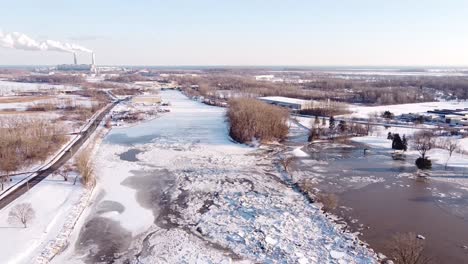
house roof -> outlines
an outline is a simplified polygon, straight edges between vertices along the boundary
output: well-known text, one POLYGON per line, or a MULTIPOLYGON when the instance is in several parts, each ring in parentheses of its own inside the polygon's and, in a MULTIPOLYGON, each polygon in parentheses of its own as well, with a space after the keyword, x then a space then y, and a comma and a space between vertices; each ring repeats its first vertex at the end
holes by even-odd
POLYGON ((311 101, 300 99, 287 97, 277 96, 269 96, 265 97, 260 97, 257 99, 263 100, 282 103, 296 104, 303 105, 311 102, 311 101))

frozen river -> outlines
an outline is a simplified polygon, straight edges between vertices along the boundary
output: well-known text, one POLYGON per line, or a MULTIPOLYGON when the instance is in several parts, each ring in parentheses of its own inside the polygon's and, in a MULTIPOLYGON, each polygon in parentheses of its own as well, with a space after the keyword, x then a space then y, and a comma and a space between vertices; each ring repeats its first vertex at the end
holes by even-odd
POLYGON ((171 102, 170 111, 156 119, 127 128, 113 129, 100 147, 96 161, 96 172, 98 179, 94 202, 76 229, 71 246, 56 259, 57 263, 87 263, 104 262, 127 263, 303 263, 375 263, 374 254, 360 244, 353 235, 344 233, 303 196, 284 183, 277 166, 272 160, 275 150, 252 148, 232 142, 228 135, 224 109, 205 105, 191 100, 177 91, 165 91, 161 93, 163 100, 171 102))

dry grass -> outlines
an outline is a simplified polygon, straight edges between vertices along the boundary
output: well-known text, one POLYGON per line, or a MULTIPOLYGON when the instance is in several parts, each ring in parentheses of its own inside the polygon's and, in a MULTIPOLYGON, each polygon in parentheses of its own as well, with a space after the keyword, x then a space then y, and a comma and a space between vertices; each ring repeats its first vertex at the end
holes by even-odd
POLYGON ((94 165, 91 159, 92 153, 92 146, 81 151, 77 156, 75 160, 77 169, 81 176, 81 180, 83 185, 87 187, 92 187, 94 186, 96 182, 94 172, 94 165))
POLYGON ((32 114, 32 113, 24 111, 18 111, 15 109, 5 109, 0 111, 0 115, 25 115, 32 114))
POLYGON ((18 97, 14 97, 0 98, 0 104, 7 103, 21 103, 38 101, 39 100, 50 99, 53 97, 51 96, 16 96, 18 97))
POLYGON ((289 112, 285 109, 267 104, 254 99, 246 98, 240 98, 238 99, 234 99, 229 102, 229 108, 227 112, 227 117, 230 124, 230 136, 236 141, 244 143, 258 140, 262 142, 277 141, 281 141, 286 138, 289 129, 287 123, 289 116, 289 112))
POLYGON ((3 183, 9 180, 9 174, 17 170, 34 162, 46 160, 48 156, 59 149, 66 140, 63 128, 46 120, 37 119, 17 118, 0 118, 0 170, 8 176, 2 178, 1 183, 3 189, 3 183))

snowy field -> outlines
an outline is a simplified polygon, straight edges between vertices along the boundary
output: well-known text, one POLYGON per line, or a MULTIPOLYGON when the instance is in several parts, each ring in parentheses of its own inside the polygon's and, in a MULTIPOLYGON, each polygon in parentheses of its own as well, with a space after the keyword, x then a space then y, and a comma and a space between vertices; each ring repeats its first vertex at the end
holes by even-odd
POLYGON ((32 259, 39 254, 49 241, 54 239, 59 233, 62 227, 65 223, 68 215, 80 198, 83 193, 83 188, 79 182, 75 186, 72 181, 65 182, 61 176, 49 177, 40 183, 28 192, 0 211, 0 235, 2 238, 2 245, 0 248, 0 263, 31 263, 32 259), (26 202, 32 204, 32 207, 35 211, 35 218, 29 223, 27 228, 23 228, 21 224, 10 224, 8 221, 8 214, 13 205, 26 202))
MULTIPOLYGON (((321 212, 314 204, 310 204, 303 196, 283 183, 280 174, 271 159, 275 151, 268 155, 268 149, 251 148, 232 142, 228 136, 223 109, 205 105, 188 99, 177 91, 162 92, 163 100, 171 102, 170 112, 156 119, 131 127, 112 130, 102 145, 96 157, 96 171, 99 176, 95 199, 85 218, 75 231, 70 247, 53 261, 57 263, 76 263, 106 261, 137 263, 367 263, 376 263, 374 253, 362 246, 354 235, 344 233, 321 212)), ((296 150, 296 155, 304 155, 296 150)))
MULTIPOLYGON (((64 181, 64 177, 57 173, 53 173, 0 211, 0 236, 4 238, 8 237, 8 240, 4 239, 0 251, 0 263, 48 263, 50 259, 59 251, 64 249, 67 239, 80 215, 88 204, 89 198, 92 193, 92 189, 86 188, 82 185, 77 172, 73 171, 68 174, 68 181, 64 181), (30 203, 35 213, 34 218, 28 223, 28 227, 24 228, 21 224, 15 223, 11 223, 8 218, 8 214, 13 207, 22 203, 30 203)), ((83 146, 95 146, 89 144, 92 142, 99 142, 106 132, 106 128, 100 127, 83 146)), ((72 166, 74 163, 74 159, 68 161, 67 166, 72 166)))
POLYGON ((468 101, 443 101, 439 102, 430 102, 422 103, 404 104, 392 105, 372 106, 368 106, 350 105, 349 110, 353 113, 346 115, 347 117, 366 118, 376 113, 380 114, 386 111, 390 111, 395 115, 399 115, 407 113, 425 113, 429 110, 440 109, 461 109, 468 108, 468 101))
POLYGON ((58 91, 66 89, 67 90, 78 90, 79 88, 71 86, 63 85, 55 85, 35 83, 25 83, 5 81, 0 81, 0 96, 7 96, 14 95, 21 92, 37 92, 42 90, 51 91, 58 91))
MULTIPOLYGON (((97 102, 92 102, 89 98, 76 95, 58 95, 56 96, 52 96, 30 97, 16 97, 12 96, 4 97, 0 97, 0 111, 4 110, 25 111, 29 107, 34 106, 38 104, 48 104, 46 103, 54 104, 58 106, 65 106, 66 103, 70 103, 77 106, 81 106, 91 108, 93 104, 97 104, 97 102), (16 102, 7 102, 9 101, 18 101, 16 102)), ((36 112, 32 114, 37 114, 36 112)))

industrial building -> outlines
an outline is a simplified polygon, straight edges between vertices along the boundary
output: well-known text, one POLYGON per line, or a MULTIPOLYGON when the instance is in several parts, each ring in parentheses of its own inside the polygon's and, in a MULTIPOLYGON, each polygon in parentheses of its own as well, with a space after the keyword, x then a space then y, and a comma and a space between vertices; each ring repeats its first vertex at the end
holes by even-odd
POLYGON ((467 126, 468 124, 468 108, 465 108, 461 109, 438 109, 427 111, 429 113, 438 115, 445 120, 446 123, 452 125, 460 125, 467 126))
POLYGON ((78 64, 77 60, 76 53, 73 53, 74 63, 72 64, 62 64, 57 66, 57 70, 61 71, 74 72, 82 72, 97 73, 97 69, 95 65, 95 54, 91 52, 91 64, 78 64))
POLYGON ((278 96, 268 96, 266 97, 259 97, 258 99, 267 103, 271 104, 288 108, 294 110, 302 110, 306 108, 311 105, 311 101, 294 98, 278 96))

